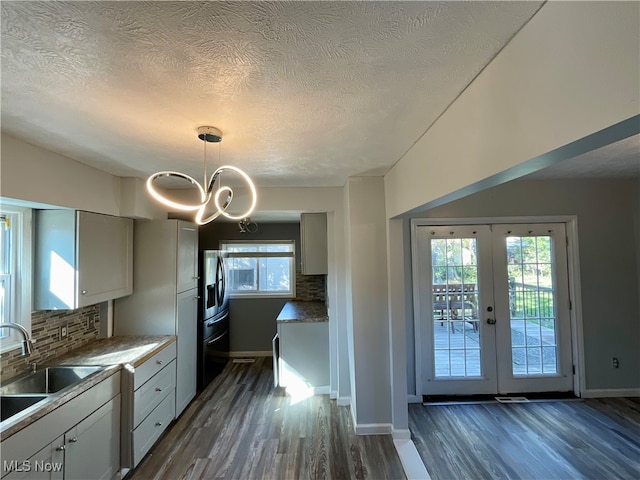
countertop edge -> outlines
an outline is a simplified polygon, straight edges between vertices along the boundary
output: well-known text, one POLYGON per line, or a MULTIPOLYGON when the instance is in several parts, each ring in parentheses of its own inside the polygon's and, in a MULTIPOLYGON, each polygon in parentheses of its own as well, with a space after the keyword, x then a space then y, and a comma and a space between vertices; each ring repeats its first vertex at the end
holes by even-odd
POLYGON ((45 401, 40 405, 36 404, 28 409, 35 407, 33 411, 21 418, 17 418, 12 423, 11 418, 4 421, 8 424, 0 426, 0 441, 4 441, 20 431, 73 399, 79 395, 123 369, 124 365, 131 365, 137 367, 159 352, 176 342, 176 336, 136 336, 110 337, 106 339, 97 339, 71 351, 47 361, 42 367, 54 365, 73 365, 82 364, 82 361, 69 362, 64 358, 74 358, 77 352, 90 351, 92 345, 104 343, 110 343, 116 346, 119 340, 131 342, 136 340, 145 341, 152 339, 159 340, 158 344, 153 346, 150 350, 130 360, 101 364, 93 362, 84 365, 104 365, 105 368, 85 378, 66 391, 51 394, 50 398, 45 401))
POLYGON ((320 301, 297 301, 293 300, 285 303, 278 315, 276 319, 277 324, 313 323, 317 323, 328 322, 329 320, 326 304, 320 301))

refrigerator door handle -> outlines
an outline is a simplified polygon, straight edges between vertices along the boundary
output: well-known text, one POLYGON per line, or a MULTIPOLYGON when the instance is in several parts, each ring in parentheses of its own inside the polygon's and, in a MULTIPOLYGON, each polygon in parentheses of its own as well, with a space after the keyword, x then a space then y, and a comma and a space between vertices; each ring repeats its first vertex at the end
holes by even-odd
POLYGON ((211 345, 223 337, 228 333, 228 330, 225 330, 224 332, 215 338, 209 341, 208 342, 207 344, 208 346, 211 345))
POLYGON ((225 319, 228 317, 228 311, 225 315, 216 320, 212 320, 205 322, 205 326, 208 327, 212 326, 212 325, 225 319))

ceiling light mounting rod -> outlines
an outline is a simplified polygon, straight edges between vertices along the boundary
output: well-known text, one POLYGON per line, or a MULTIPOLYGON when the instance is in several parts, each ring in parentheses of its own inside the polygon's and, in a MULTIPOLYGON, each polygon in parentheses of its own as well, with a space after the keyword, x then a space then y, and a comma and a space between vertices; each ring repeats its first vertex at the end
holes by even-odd
POLYGON ((242 170, 236 167, 228 165, 222 166, 216 169, 209 179, 207 175, 206 143, 220 143, 222 139, 222 132, 215 127, 203 126, 198 128, 198 138, 204 142, 204 157, 203 162, 204 180, 202 185, 189 175, 174 171, 160 171, 147 178, 146 186, 149 194, 155 199, 166 206, 182 211, 196 211, 195 222, 200 225, 206 224, 222 215, 232 220, 241 220, 247 218, 254 211, 257 201, 257 195, 255 186, 249 176, 242 170), (199 191, 200 197, 200 204, 185 204, 167 199, 154 185, 154 181, 162 177, 171 177, 185 180, 199 191), (246 184, 251 196, 249 209, 239 215, 230 215, 227 210, 233 198, 233 191, 231 187, 221 185, 219 181, 214 195, 214 188, 221 175, 225 170, 238 174, 246 184), (206 209, 212 199, 217 211, 204 219, 206 209))

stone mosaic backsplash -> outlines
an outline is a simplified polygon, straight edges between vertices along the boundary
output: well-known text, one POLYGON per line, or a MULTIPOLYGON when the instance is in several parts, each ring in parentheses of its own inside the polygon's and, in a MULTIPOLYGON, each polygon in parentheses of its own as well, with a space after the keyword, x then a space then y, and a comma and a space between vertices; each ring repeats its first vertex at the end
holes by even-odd
POLYGON ((326 297, 326 275, 303 275, 299 272, 296 272, 296 295, 295 299, 299 301, 320 301, 324 302, 326 297))
POLYGON ((100 324, 100 305, 94 305, 75 310, 62 310, 40 311, 32 312, 32 336, 36 341, 33 346, 34 350, 32 356, 22 357, 20 348, 0 354, 0 383, 14 376, 29 371, 31 363, 43 364, 51 359, 83 345, 98 337, 100 324), (63 325, 67 327, 67 334, 66 338, 60 338, 60 329, 63 325))

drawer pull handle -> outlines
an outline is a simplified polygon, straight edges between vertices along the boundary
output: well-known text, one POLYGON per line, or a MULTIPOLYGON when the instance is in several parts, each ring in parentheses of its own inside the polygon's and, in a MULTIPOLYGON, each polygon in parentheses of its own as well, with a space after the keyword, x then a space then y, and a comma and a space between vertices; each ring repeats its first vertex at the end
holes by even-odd
POLYGON ((162 389, 157 387, 155 389, 156 392, 162 392, 162 389))
POLYGON ((162 426, 162 422, 157 422, 156 421, 155 426, 158 427, 162 426))
POLYGON ((88 293, 87 290, 82 290, 81 293, 82 295, 86 295, 88 293))
POLYGON ((60 446, 56 447, 56 451, 64 451, 66 448, 65 444, 60 446))
POLYGON ((156 362, 158 365, 162 365, 163 363, 163 361, 161 360, 156 360, 156 362))
POLYGON ((201 278, 198 276, 194 276, 193 279, 198 280, 201 278))
POLYGON ((79 440, 78 439, 77 437, 74 437, 70 439, 67 441, 70 443, 75 443, 79 440))

